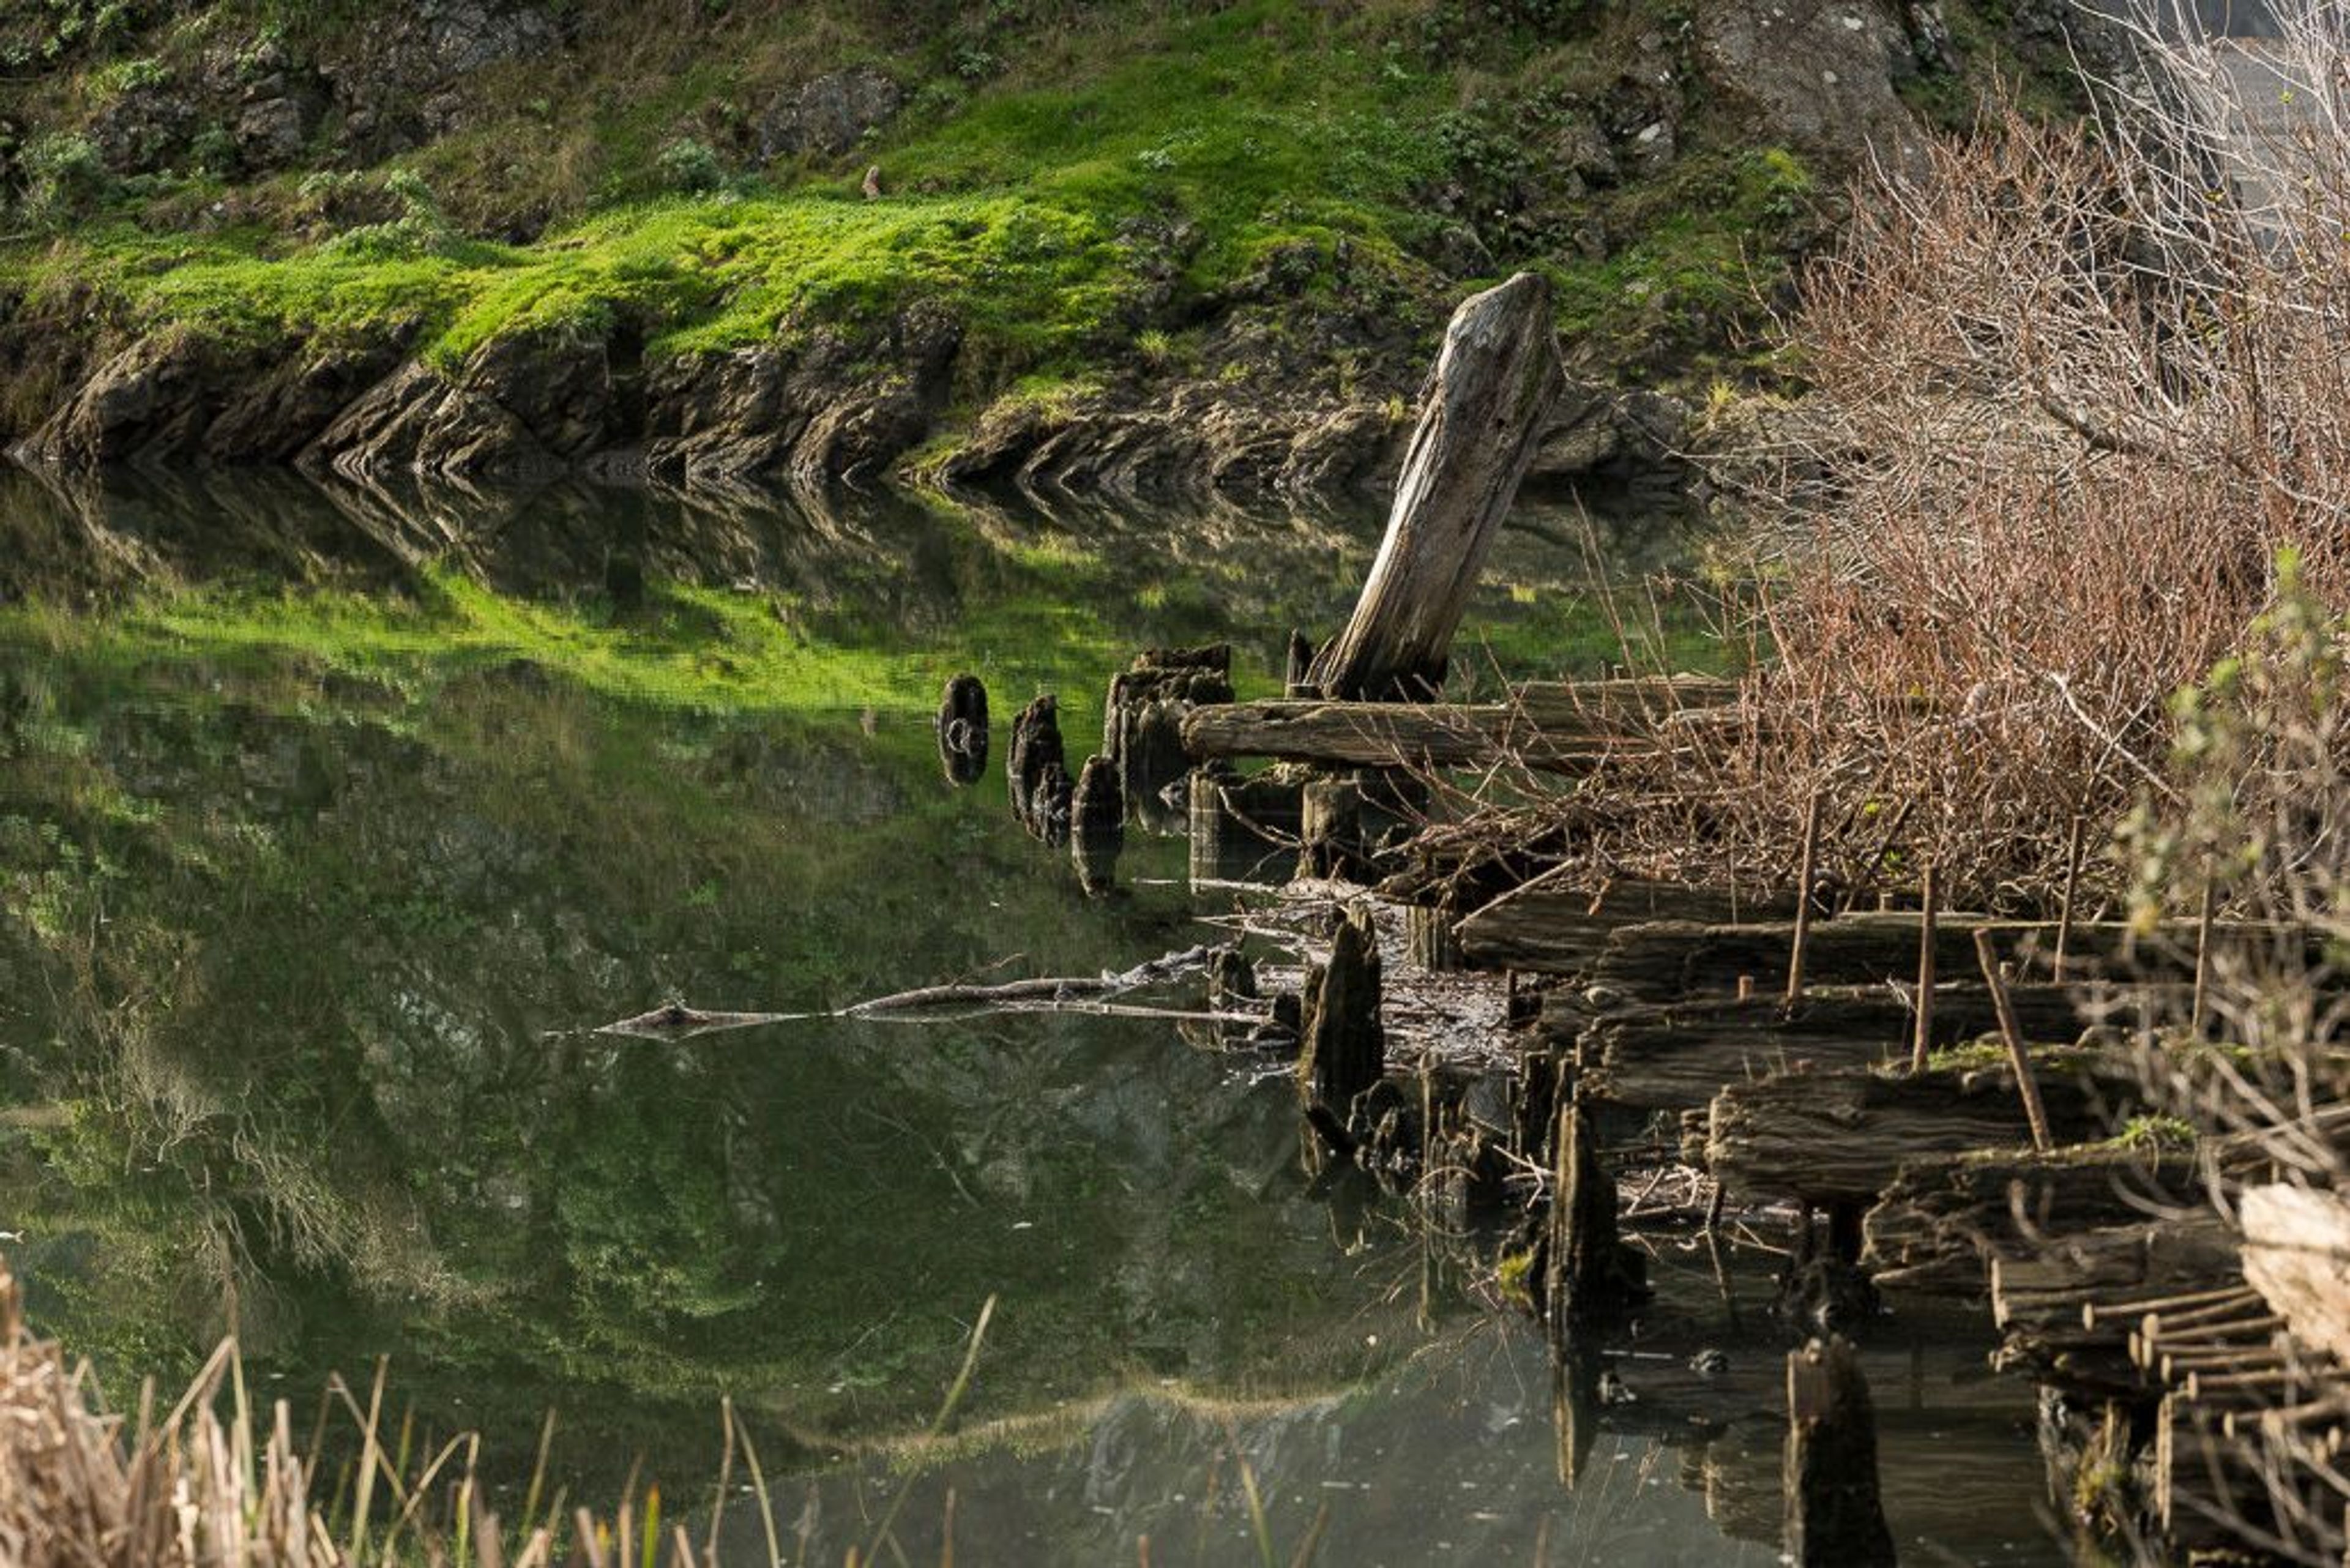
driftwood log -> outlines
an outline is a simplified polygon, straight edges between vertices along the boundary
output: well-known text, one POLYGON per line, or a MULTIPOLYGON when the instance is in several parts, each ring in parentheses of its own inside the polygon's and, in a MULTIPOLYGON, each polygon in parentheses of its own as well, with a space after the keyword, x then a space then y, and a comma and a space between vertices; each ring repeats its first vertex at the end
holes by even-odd
POLYGON ((1406 455, 1384 538, 1351 618, 1312 664, 1306 682, 1322 695, 1347 701, 1427 698, 1441 685, 1453 638, 1500 523, 1509 509, 1566 383, 1553 325, 1550 286, 1539 275, 1523 273, 1463 302, 1454 314, 1423 398, 1419 420, 1406 455))
POLYGON ((2295 1336, 2350 1365, 2350 1200, 2339 1192, 2267 1183, 2244 1189, 2239 1204, 2244 1240, 2244 1277, 2290 1325, 2295 1336))

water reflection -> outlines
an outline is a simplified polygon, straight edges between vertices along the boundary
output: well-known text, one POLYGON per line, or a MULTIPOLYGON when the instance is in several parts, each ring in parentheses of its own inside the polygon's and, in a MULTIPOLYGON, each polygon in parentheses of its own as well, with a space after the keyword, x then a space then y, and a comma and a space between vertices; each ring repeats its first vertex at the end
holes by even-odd
MULTIPOLYGON (((1116 970, 1202 940, 1179 840, 1128 835, 1107 901, 1011 823, 1000 767, 959 790, 941 778, 932 711, 947 674, 983 670, 1000 720, 1040 690, 1059 689, 1076 762, 1110 674, 1134 648, 1233 639, 1243 690, 1274 688, 1293 626, 1335 625, 1360 577, 1375 517, 1039 515, 997 506, 550 489, 518 496, 324 488, 285 475, 121 476, 91 490, 0 473, 0 596, 36 604, 0 613, 0 1208, 37 1320, 123 1378, 183 1373, 220 1333, 240 1334, 259 1381, 300 1397, 385 1354, 424 1431, 483 1426, 494 1472, 520 1482, 546 1407, 561 1409, 555 1465, 576 1499, 610 1498, 639 1454, 689 1496, 715 1470, 721 1394, 743 1410, 819 1561, 861 1542, 872 1499, 909 1485, 899 1540, 929 1561, 948 1526, 978 1561, 1128 1562, 1147 1534, 1163 1560, 1255 1561, 1238 1464, 1263 1489, 1284 1560, 1324 1512, 1324 1561, 1764 1561, 1721 1533, 1770 1490, 1768 1424, 1700 1437, 1602 1412, 1570 1492, 1559 1488, 1550 1376, 1539 1337, 1482 1306, 1461 1263, 1378 1201, 1348 1208, 1306 1184, 1289 1088, 1151 1020, 1035 1015, 925 1026, 816 1020, 665 1044, 583 1033, 674 995, 713 1008, 808 1012, 939 980, 1116 970), (960 1428, 921 1437, 985 1299, 1000 1301, 960 1428), (355 632, 283 585, 353 594, 375 618, 355 632), (448 640, 452 583, 503 590, 448 640)), ((1496 657, 1573 667, 1592 619, 1563 607, 1584 557, 1522 530, 1475 613, 1496 657)), ((1918 1525, 1978 1557, 1975 1536, 1938 1517, 1918 1525)), ((1888 1501, 1901 1530, 1899 1441, 1887 1436, 1888 1501)))

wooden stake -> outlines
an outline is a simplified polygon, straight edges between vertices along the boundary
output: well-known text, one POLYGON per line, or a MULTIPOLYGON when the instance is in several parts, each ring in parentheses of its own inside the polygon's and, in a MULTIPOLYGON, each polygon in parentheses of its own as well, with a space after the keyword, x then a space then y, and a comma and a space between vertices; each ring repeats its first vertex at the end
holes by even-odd
POLYGON ((2066 959, 2084 841, 2085 817, 2076 813, 2072 819, 2066 865, 2052 969, 2052 981, 2064 981, 2066 959))
POLYGON ((1804 958, 1812 912, 1812 898, 1821 824, 1822 795, 1815 790, 1807 807, 1797 888, 1798 899, 1794 922, 1785 1002, 1790 1008, 1801 1001, 1804 958))
POLYGON ((2002 1039, 2015 1071, 2036 1151, 2046 1153, 2054 1147, 2044 1109, 2028 1053, 2016 1024, 2009 991, 2010 967, 1997 960, 1990 931, 1978 929, 1974 934, 1979 961, 1993 1002, 2002 1039))
POLYGON ((1914 1074, 1925 1072, 1930 1051, 1934 1008, 1934 989, 1937 982, 1936 963, 1937 928, 1940 889, 1938 865, 1929 860, 1924 870, 1918 966, 1911 1069, 1914 1074))
POLYGON ((2206 1023, 2210 943, 2215 909, 2215 887, 2207 867, 2199 918, 2191 1011, 2190 1033, 2199 1038, 2202 1036, 2206 1023))

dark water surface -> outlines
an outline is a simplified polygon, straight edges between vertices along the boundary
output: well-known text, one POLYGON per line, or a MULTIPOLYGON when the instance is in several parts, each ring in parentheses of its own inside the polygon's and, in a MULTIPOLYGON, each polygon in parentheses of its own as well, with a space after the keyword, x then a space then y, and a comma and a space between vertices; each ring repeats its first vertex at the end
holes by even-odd
MULTIPOLYGON (((1220 1563, 1284 1562, 1318 1527, 1327 1563, 1775 1562, 1779 1343, 1723 1321, 1711 1270, 1668 1256, 1657 1320, 1733 1350, 1735 1420, 1701 1429, 1620 1412, 1584 1422, 1570 1490, 1544 1345, 1476 1279, 1475 1249, 1433 1242, 1406 1211, 1310 1188, 1286 1086, 1150 1019, 1020 1015, 920 1026, 816 1020, 663 1044, 586 1032, 676 995, 709 1008, 811 1011, 941 980, 1115 970, 1210 938, 1177 840, 1135 842, 1107 900, 1009 823, 1000 774, 961 792, 940 779, 928 714, 944 676, 969 668, 989 680, 999 725, 1031 693, 1056 688, 1080 758, 1110 670, 1139 646, 1231 639, 1246 688, 1267 692, 1291 626, 1334 627, 1367 566, 1378 517, 1145 516, 873 499, 820 504, 571 490, 499 497, 320 489, 293 478, 136 478, 75 491, 10 472, 0 485, 0 1218, 39 1325, 90 1355, 120 1403, 143 1373, 173 1384, 233 1332, 255 1385, 308 1416, 331 1372, 363 1385, 388 1356, 390 1405, 431 1435, 478 1426, 492 1474, 518 1489, 552 1408, 554 1485, 608 1507, 639 1463, 681 1500, 709 1496, 725 1396, 759 1442, 787 1559, 832 1563, 889 1532, 912 1562, 1064 1563, 1220 1563), (975 1376, 947 1431, 931 1420, 993 1297, 975 1376)), ((1892 1522, 1916 1562, 2047 1563, 2026 1389, 1980 1378, 1981 1343, 1873 1349, 1892 1522)), ((1594 670, 1617 644, 1578 590, 1594 570, 1573 518, 1529 509, 1506 541, 1470 631, 1485 674, 1594 670)), ((1669 529, 1600 532, 1607 569, 1629 576, 1687 547, 1669 529)), ((765 1558, 738 1467, 729 1545, 765 1558)))

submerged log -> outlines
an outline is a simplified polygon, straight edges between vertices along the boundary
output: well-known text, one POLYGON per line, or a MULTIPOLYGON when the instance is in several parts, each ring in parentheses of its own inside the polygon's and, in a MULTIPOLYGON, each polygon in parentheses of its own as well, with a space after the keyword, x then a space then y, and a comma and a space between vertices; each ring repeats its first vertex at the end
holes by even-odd
POLYGON ((1461 304, 1449 326, 1405 461, 1382 545, 1348 625, 1313 662, 1307 682, 1325 695, 1345 700, 1426 697, 1441 685, 1452 639, 1502 518, 1507 512, 1566 383, 1552 321, 1550 285, 1537 274, 1523 273, 1461 304))
POLYGON ((955 675, 946 683, 935 722, 936 740, 943 770, 949 781, 958 785, 972 785, 983 774, 990 750, 990 721, 985 686, 977 677, 967 673, 955 675))
POLYGON ((1879 1496, 1875 1418, 1865 1378, 1851 1344, 1839 1337, 1814 1341, 1787 1357, 1787 1402, 1789 1423, 1784 1447, 1785 1560, 1804 1568, 1890 1568, 1897 1557, 1879 1496))
MULTIPOLYGON (((1706 1167, 1733 1195, 1784 1196, 1813 1203, 1874 1200, 1893 1183, 1905 1161, 1977 1149, 2028 1147, 2031 1133, 2010 1074, 2002 1067, 1897 1075, 1864 1071, 1790 1073, 1724 1088, 1711 1104, 1706 1167)), ((2051 1124, 2068 1141, 2080 1141, 2098 1132, 2096 1108, 2104 1096, 2094 1078, 2095 1057, 2084 1052, 2049 1052, 2039 1057, 2043 1098, 2051 1124)))

